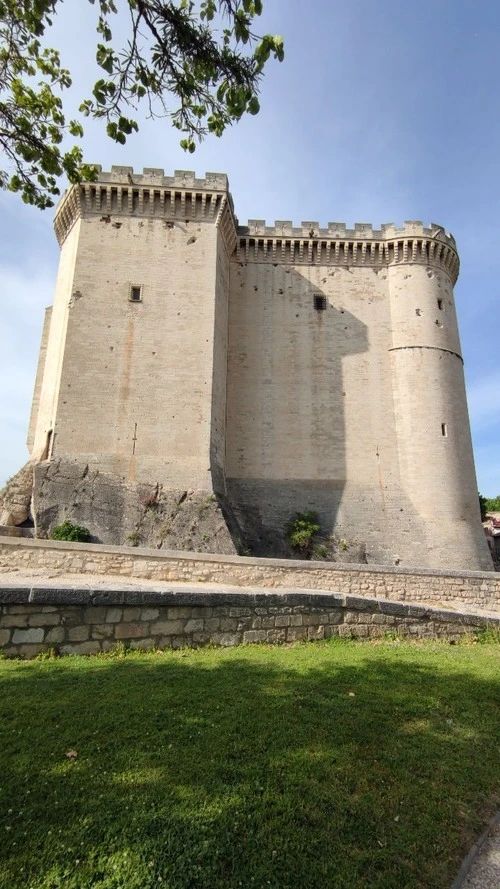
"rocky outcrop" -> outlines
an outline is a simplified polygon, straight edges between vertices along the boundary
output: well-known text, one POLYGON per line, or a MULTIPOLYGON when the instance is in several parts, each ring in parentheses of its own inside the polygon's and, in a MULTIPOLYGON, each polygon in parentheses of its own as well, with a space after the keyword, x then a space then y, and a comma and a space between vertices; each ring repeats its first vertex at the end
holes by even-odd
POLYGON ((27 521, 30 517, 31 504, 33 487, 33 473, 34 467, 33 463, 28 462, 9 480, 0 492, 0 526, 18 526, 27 521))
POLYGON ((229 510, 222 498, 208 491, 162 489, 160 484, 146 484, 126 482, 118 476, 101 472, 95 468, 78 462, 57 459, 36 464, 34 474, 33 509, 36 537, 48 538, 52 529, 66 519, 88 527, 94 542, 123 545, 230 554, 240 550, 238 534, 229 510))

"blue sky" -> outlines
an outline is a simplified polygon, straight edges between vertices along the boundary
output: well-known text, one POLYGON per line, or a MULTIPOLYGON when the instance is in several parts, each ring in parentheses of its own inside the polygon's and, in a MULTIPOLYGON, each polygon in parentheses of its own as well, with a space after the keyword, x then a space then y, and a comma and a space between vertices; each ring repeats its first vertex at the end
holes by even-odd
MULTIPOLYGON (((497 242, 500 232, 500 135, 497 62, 500 31, 500 4, 492 1, 423 0, 418 4, 396 0, 300 3, 295 0, 266 0, 259 30, 284 34, 286 54, 283 64, 271 63, 261 91, 261 114, 238 124, 220 139, 206 140, 192 156, 183 153, 167 121, 145 122, 124 148, 110 141, 98 124, 88 124, 83 145, 86 158, 108 170, 111 164, 164 167, 166 174, 178 169, 227 172, 240 223, 249 218, 302 220, 381 223, 418 219, 441 224, 456 237, 461 260, 461 273, 455 292, 463 350, 479 487, 489 497, 500 493, 500 386, 497 242)), ((15 472, 27 458, 25 442, 44 308, 52 302, 59 253, 52 229, 52 212, 25 207, 17 197, 0 192, 0 276, 4 318, 0 333, 0 482, 15 472)), ((93 25, 97 10, 83 0, 62 4, 51 41, 62 49, 63 62, 73 71, 74 88, 68 100, 75 105, 88 94, 95 75, 93 25)))

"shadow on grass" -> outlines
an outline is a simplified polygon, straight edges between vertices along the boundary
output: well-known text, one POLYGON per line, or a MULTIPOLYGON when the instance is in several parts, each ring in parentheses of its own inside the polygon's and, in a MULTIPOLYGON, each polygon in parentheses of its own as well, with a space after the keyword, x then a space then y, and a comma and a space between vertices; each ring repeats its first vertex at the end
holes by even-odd
POLYGON ((0 665, 0 889, 157 889, 210 889, 324 887, 343 889, 436 889, 449 886, 464 854, 500 798, 500 693, 500 646, 414 648, 404 645, 374 647, 346 643, 302 646, 289 650, 256 648, 105 660, 67 659, 52 663, 0 665), (65 756, 68 750, 78 751, 74 762, 65 756))

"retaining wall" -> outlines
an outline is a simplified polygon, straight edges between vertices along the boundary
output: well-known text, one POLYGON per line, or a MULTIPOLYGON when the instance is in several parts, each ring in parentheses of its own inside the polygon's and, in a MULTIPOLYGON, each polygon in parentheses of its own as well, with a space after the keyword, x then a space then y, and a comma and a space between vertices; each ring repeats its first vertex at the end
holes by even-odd
POLYGON ((41 540, 0 538, 0 571, 38 571, 63 574, 100 575, 108 577, 145 579, 162 582, 212 583, 246 587, 329 590, 350 595, 363 595, 409 602, 444 604, 462 607, 472 606, 500 612, 500 574, 492 572, 439 571, 426 569, 269 559, 167 551, 41 540))
POLYGON ((150 649, 197 647, 209 644, 228 646, 254 642, 291 643, 303 640, 319 640, 333 636, 378 637, 389 633, 399 636, 458 639, 465 633, 472 633, 488 626, 500 629, 500 615, 494 617, 363 597, 331 593, 218 591, 96 590, 77 588, 62 589, 18 587, 0 590, 0 645, 6 656, 29 658, 52 648, 59 654, 95 654, 113 649, 119 642, 130 648, 150 649))

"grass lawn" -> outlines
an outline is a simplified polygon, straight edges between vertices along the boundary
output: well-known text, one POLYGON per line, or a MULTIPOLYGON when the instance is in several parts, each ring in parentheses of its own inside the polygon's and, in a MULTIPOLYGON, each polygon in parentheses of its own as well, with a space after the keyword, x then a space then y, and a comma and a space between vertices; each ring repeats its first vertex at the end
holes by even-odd
POLYGON ((500 644, 388 643, 333 641, 284 648, 260 647, 127 655, 121 658, 71 658, 33 662, 0 661, 0 889, 293 889, 448 889, 464 855, 500 802, 500 644))

